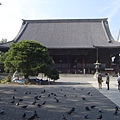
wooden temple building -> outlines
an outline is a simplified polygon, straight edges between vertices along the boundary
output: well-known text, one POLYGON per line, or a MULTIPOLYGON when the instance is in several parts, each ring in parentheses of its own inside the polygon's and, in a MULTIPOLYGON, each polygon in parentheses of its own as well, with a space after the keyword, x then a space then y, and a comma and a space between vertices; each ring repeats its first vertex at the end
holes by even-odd
POLYGON ((64 19, 42 20, 23 20, 22 25, 17 35, 14 40, 2 45, 0 45, 0 50, 5 51, 9 49, 9 45, 14 42, 14 43, 18 42, 22 40, 34 40, 39 42, 46 47, 49 51, 51 56, 52 56, 56 66, 60 72, 61 73, 71 73, 75 74, 79 73, 86 73, 93 74, 95 71, 95 63, 100 62, 99 71, 112 70, 116 72, 120 71, 119 70, 119 63, 120 43, 114 40, 111 34, 107 18, 102 18, 104 19, 64 19), (112 62, 112 58, 116 58, 113 60, 112 62))

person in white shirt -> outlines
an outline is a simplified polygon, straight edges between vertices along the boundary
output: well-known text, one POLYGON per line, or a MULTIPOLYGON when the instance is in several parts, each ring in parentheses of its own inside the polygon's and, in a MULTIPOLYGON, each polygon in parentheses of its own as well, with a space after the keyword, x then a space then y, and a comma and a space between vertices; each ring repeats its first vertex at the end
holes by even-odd
POLYGON ((118 83, 118 89, 120 93, 120 77, 119 75, 117 79, 118 83))

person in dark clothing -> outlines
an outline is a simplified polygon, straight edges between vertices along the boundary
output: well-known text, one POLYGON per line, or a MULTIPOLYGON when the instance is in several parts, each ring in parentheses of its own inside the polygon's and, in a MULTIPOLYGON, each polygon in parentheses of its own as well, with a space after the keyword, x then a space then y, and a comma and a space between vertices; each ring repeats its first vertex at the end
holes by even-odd
POLYGON ((110 77, 108 72, 107 74, 106 72, 106 78, 107 90, 109 90, 110 77))

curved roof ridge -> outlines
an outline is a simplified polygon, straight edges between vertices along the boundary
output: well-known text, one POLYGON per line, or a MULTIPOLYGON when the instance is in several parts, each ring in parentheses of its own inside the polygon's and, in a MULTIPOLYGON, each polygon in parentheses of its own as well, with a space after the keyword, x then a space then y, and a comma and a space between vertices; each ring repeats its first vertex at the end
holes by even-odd
POLYGON ((14 39, 14 40, 12 41, 17 42, 19 38, 22 34, 27 26, 28 23, 23 21, 22 25, 18 33, 14 39))

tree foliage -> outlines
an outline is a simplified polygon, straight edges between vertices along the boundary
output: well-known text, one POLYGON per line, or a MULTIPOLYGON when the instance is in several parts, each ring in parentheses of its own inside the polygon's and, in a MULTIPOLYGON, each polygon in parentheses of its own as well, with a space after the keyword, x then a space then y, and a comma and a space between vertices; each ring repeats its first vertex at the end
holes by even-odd
MULTIPOLYGON (((48 67, 51 71, 54 67, 54 62, 52 58, 50 56, 48 51, 46 47, 37 42, 33 40, 22 40, 21 42, 15 43, 11 45, 9 50, 4 54, 5 59, 4 63, 5 71, 13 72, 16 71, 23 73, 23 76, 24 74, 25 78, 28 78, 29 75, 36 75, 41 72, 48 76, 50 72, 50 70, 48 73, 48 67)), ((59 79, 59 75, 57 72, 58 77, 59 79)))

